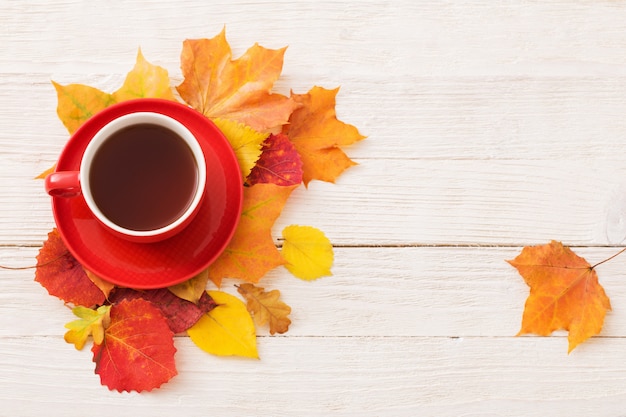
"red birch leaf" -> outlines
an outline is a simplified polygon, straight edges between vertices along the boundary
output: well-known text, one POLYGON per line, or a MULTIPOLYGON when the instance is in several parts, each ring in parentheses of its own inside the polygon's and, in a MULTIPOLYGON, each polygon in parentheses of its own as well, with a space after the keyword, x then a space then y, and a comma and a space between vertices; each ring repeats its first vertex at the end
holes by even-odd
POLYGON ((65 302, 88 307, 103 304, 106 298, 104 293, 90 280, 82 266, 69 252, 56 228, 48 233, 48 237, 36 258, 38 266, 35 273, 35 281, 39 282, 50 294, 59 298, 65 302))
POLYGON ((201 296, 197 304, 178 297, 166 288, 150 290, 137 290, 126 288, 117 288, 111 295, 109 299, 111 303, 118 303, 124 300, 129 301, 138 299, 142 299, 150 302, 160 309, 168 324, 173 333, 180 333, 185 331, 192 326, 206 313, 216 306, 215 302, 211 298, 206 292, 201 296))
POLYGON ((174 357, 176 350, 173 339, 173 334, 159 309, 150 302, 140 299, 129 301, 124 301, 113 306, 110 311, 110 324, 105 330, 104 341, 100 344, 94 344, 92 348, 93 360, 96 364, 95 373, 100 375, 101 383, 112 390, 123 391, 150 391, 168 381, 177 374, 174 357))
POLYGON ((266 140, 262 148, 262 152, 260 157, 247 179, 248 185, 253 185, 259 183, 271 183, 282 186, 288 186, 300 184, 303 178, 302 161, 295 147, 286 135, 282 134, 272 134, 266 140))

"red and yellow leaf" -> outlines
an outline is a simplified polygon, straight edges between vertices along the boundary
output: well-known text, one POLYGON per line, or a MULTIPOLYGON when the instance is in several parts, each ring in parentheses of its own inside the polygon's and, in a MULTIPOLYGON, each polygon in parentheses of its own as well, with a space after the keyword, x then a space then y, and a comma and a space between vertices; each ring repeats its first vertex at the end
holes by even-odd
POLYGON ((358 131, 356 127, 340 121, 336 118, 335 99, 338 89, 330 90, 319 87, 314 87, 305 95, 292 94, 292 99, 301 105, 292 114, 288 124, 284 128, 284 132, 294 144, 302 160, 304 174, 303 179, 306 186, 313 179, 331 182, 335 182, 336 178, 346 169, 356 164, 339 147, 352 144, 365 138, 358 131))
POLYGON ((278 79, 282 70, 284 52, 286 48, 275 50, 265 48, 257 44, 248 49, 244 55, 235 60, 231 60, 232 54, 223 29, 220 34, 211 39, 184 40, 181 58, 181 66, 184 79, 177 89, 181 97, 192 107, 210 118, 220 118, 238 121, 260 132, 269 131, 285 124, 296 105, 291 99, 282 95, 270 93, 274 83, 278 79))
POLYGON ((223 278, 237 278, 246 281, 256 283, 270 270, 281 265, 285 262, 275 245, 271 232, 273 225, 280 214, 290 194, 297 186, 282 187, 274 184, 258 184, 244 188, 244 195, 243 208, 239 225, 231 241, 223 253, 209 268, 209 277, 219 287, 223 278))
POLYGON ((259 183, 272 183, 277 185, 286 186, 297 185, 301 183, 303 178, 302 163, 301 159, 294 145, 285 134, 273 134, 268 137, 263 146, 261 155, 247 179, 247 184, 252 185, 259 183))
POLYGON ((561 329, 569 331, 569 353, 578 345, 601 331, 607 310, 611 309, 610 302, 598 280, 596 272, 586 260, 580 257, 559 242, 553 241, 550 244, 523 248, 522 252, 515 259, 508 262, 518 270, 530 288, 530 294, 526 302, 521 329, 518 334, 532 333, 544 336, 561 329))
POLYGON ((56 228, 49 233, 37 257, 37 266, 35 274, 35 281, 39 282, 50 294, 59 298, 65 302, 89 307, 102 304, 106 299, 105 295, 89 278, 83 268, 68 250, 56 228))
POLYGON ((173 334, 159 309, 149 302, 142 299, 136 299, 131 301, 123 301, 113 306, 110 312, 110 324, 105 331, 103 343, 92 346, 93 358, 96 365, 95 372, 100 375, 101 383, 112 390, 123 391, 150 391, 168 381, 177 374, 174 358, 175 350, 173 338, 173 334))
POLYGON ((276 333, 282 334, 288 331, 291 320, 287 317, 291 312, 291 308, 286 304, 280 300, 280 291, 275 289, 265 293, 264 288, 254 286, 253 284, 245 283, 237 286, 238 291, 247 301, 247 309, 252 315, 255 323, 259 326, 269 325, 269 330, 272 335, 276 333))

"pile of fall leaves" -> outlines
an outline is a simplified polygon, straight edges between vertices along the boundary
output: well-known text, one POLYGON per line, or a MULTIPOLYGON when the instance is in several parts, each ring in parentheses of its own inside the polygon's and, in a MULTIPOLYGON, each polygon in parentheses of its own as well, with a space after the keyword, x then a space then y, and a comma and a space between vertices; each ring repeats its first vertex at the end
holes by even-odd
MULTIPOLYGON (((256 44, 234 61, 224 31, 212 39, 185 40, 181 56, 183 82, 175 88, 176 98, 167 71, 146 61, 140 50, 135 65, 117 91, 109 93, 81 84, 62 85, 53 82, 58 98, 58 116, 71 134, 97 112, 116 103, 136 98, 158 98, 184 102, 214 122, 227 138, 235 151, 245 183, 242 214, 237 230, 224 252, 209 268, 190 280, 167 288, 144 290, 116 287, 87 270, 70 254, 56 229, 52 230, 37 257, 36 281, 73 308, 77 319, 67 324, 66 341, 81 350, 91 335, 93 360, 102 384, 119 391, 151 391, 176 376, 174 334, 186 332, 197 346, 210 353, 258 358, 255 326, 268 326, 271 334, 287 332, 291 308, 280 300, 280 292, 255 285, 272 269, 283 265, 296 277, 308 280, 330 275, 333 258, 332 245, 321 231, 312 227, 293 225, 282 230, 283 245, 280 251, 273 242, 272 227, 294 189, 313 180, 332 182, 346 169, 355 164, 340 148, 364 138, 355 127, 337 120, 334 100, 339 89, 329 90, 315 86, 308 93, 285 96, 271 91, 282 70, 285 49, 271 50, 256 44), (224 278, 238 278, 237 290, 244 300, 219 290, 205 291, 209 280, 219 288, 224 278)), ((38 177, 43 179, 53 167, 38 177)))

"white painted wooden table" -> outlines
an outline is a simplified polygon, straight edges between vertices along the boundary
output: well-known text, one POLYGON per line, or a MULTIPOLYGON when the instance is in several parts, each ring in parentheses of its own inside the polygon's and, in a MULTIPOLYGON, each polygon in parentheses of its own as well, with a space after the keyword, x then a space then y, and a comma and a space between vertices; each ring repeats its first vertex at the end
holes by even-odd
POLYGON ((89 414, 148 416, 316 416, 320 415, 399 416, 626 416, 626 258, 619 258, 597 269, 613 305, 601 334, 568 354, 564 332, 550 338, 516 337, 528 287, 504 260, 514 258, 523 245, 560 240, 594 263, 616 252, 626 237, 626 1, 479 1, 475 2, 367 1, 156 1, 0 0, 0 265, 30 265, 54 222, 42 182, 32 179, 55 161, 68 136, 56 115, 56 94, 50 82, 88 84, 109 92, 115 90, 132 67, 138 46, 150 62, 166 67, 175 81, 180 81, 179 56, 184 38, 214 37, 224 26, 236 57, 255 42, 271 48, 289 46, 277 91, 304 93, 312 86, 339 87, 338 115, 370 138, 345 150, 360 164, 346 172, 335 185, 317 182, 296 192, 274 230, 296 222, 322 228, 336 246, 335 276, 311 283, 301 282, 279 268, 266 279, 293 308, 292 325, 286 336, 259 335, 260 361, 218 358, 203 353, 185 337, 176 338, 178 377, 151 394, 118 394, 100 385, 88 348, 80 353, 63 341, 64 324, 72 319, 70 311, 33 281, 34 270, 0 271, 0 416, 81 416, 89 414))

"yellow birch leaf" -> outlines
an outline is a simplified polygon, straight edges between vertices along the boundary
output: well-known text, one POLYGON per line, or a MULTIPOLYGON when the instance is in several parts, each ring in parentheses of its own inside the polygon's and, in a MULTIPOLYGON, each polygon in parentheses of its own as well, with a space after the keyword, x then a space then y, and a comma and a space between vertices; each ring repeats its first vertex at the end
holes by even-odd
POLYGON ((77 350, 81 350, 84 346, 88 337, 92 334, 94 343, 98 345, 102 343, 104 339, 104 331, 110 321, 110 310, 111 306, 102 306, 95 310, 81 306, 76 306, 72 311, 79 319, 66 324, 65 327, 69 329, 65 334, 64 338, 67 343, 73 343, 77 350))
POLYGON ((332 275, 331 268, 334 258, 333 248, 329 240, 322 231, 313 227, 305 226, 292 225, 285 228, 282 233, 284 240, 281 254, 286 261, 285 267, 295 276, 304 280, 313 280, 325 276, 332 275))
POLYGON ((219 291, 207 291, 210 296, 218 305, 207 313, 193 326, 187 330, 192 341, 203 350, 214 355, 225 356, 241 356, 259 359, 256 344, 256 335, 253 321, 244 303, 235 296, 219 291))
POLYGON ((197 275, 186 281, 169 287, 168 288, 173 294, 180 298, 191 302, 197 304, 205 291, 207 283, 209 279, 209 273, 208 269, 206 269, 197 275))
POLYGON ((123 85, 116 91, 112 95, 115 102, 119 102, 139 98, 160 98, 175 101, 167 70, 159 66, 154 65, 147 62, 139 48, 134 68, 127 74, 123 85))
POLYGON ((250 127, 232 120, 222 119, 213 119, 214 123, 222 132, 228 140, 236 154, 242 175, 244 181, 248 176, 258 160, 262 151, 262 145, 269 135, 268 133, 261 133, 255 131, 250 127))

